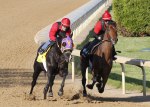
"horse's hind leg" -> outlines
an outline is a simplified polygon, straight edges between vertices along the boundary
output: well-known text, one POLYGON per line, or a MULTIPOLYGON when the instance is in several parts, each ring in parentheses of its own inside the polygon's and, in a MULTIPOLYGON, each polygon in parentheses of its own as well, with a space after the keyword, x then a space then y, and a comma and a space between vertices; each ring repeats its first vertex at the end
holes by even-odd
POLYGON ((87 65, 81 60, 81 63, 80 68, 81 66, 82 79, 83 92, 83 96, 86 97, 87 96, 86 85, 86 74, 85 76, 86 72, 87 65))
POLYGON ((33 79, 31 85, 30 95, 31 94, 32 94, 34 86, 36 85, 36 82, 38 77, 41 72, 40 66, 39 66, 38 62, 35 62, 34 64, 34 68, 33 79))
POLYGON ((43 92, 44 96, 44 99, 46 99, 47 93, 50 86, 51 85, 52 86, 51 82, 52 84, 51 79, 52 81, 52 76, 51 72, 53 71, 52 68, 52 66, 50 71, 48 68, 47 74, 48 78, 47 83, 45 87, 43 92))
POLYGON ((55 75, 52 75, 50 79, 51 79, 50 82, 50 87, 48 97, 53 97, 53 94, 52 87, 54 83, 55 75))

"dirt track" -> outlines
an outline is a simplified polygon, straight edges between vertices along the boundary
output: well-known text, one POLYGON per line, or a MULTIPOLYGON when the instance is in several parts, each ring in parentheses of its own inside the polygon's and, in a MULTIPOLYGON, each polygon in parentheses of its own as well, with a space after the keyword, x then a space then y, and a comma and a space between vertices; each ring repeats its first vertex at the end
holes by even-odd
POLYGON ((99 94, 95 88, 93 91, 88 90, 89 94, 87 98, 83 98, 81 92, 81 81, 77 80, 73 85, 70 79, 66 81, 67 83, 64 89, 65 92, 62 98, 58 97, 57 92, 60 85, 59 81, 56 81, 54 87, 54 98, 45 100, 43 100, 43 89, 46 82, 46 78, 41 74, 39 79, 38 84, 35 88, 33 98, 29 98, 28 93, 29 93, 32 74, 33 71, 31 70, 36 53, 37 46, 33 39, 37 31, 38 31, 52 22, 57 19, 58 19, 69 12, 90 0, 59 0, 59 3, 54 0, 11 0, 0 0, 0 107, 39 107, 43 106, 44 107, 48 106, 53 107, 53 106, 57 107, 68 106, 76 106, 97 107, 101 106, 110 107, 122 106, 124 107, 128 106, 139 107, 145 107, 150 105, 150 96, 142 97, 138 94, 135 93, 131 98, 132 94, 126 95, 121 95, 121 90, 117 90, 108 86, 104 94, 99 94))
MULTIPOLYGON (((48 106, 53 107, 61 107, 65 106, 72 107, 72 106, 81 107, 85 106, 86 107, 97 107, 101 106, 110 107, 117 107, 115 106, 122 107, 149 107, 150 103, 150 96, 144 97, 143 98, 142 93, 133 92, 127 93, 129 94, 123 95, 121 94, 121 90, 110 87, 107 86, 104 93, 103 94, 99 94, 96 88, 96 87, 92 90, 87 90, 88 92, 88 97, 83 99, 82 94, 81 79, 76 79, 75 83, 72 83, 70 78, 67 78, 66 84, 64 88, 64 95, 61 97, 58 96, 57 93, 60 87, 60 78, 57 77, 57 80, 55 80, 55 83, 53 88, 54 96, 53 98, 48 98, 45 100, 43 100, 43 90, 46 82, 46 78, 42 72, 38 80, 38 84, 35 86, 34 91, 32 96, 29 96, 30 87, 32 71, 28 70, 22 70, 24 71, 18 70, 13 70, 15 71, 10 70, 0 71, 0 107, 39 107, 43 106, 44 107, 48 106)), ((77 77, 75 78, 79 78, 81 77, 77 77)), ((70 77, 72 76, 67 76, 70 77)))
POLYGON ((34 41, 34 37, 37 32, 44 27, 63 16, 70 12, 76 8, 79 7, 85 3, 90 0, 59 0, 59 2, 56 0, 0 0, 0 69, 28 69, 32 69, 33 62, 36 54, 37 46, 34 41))

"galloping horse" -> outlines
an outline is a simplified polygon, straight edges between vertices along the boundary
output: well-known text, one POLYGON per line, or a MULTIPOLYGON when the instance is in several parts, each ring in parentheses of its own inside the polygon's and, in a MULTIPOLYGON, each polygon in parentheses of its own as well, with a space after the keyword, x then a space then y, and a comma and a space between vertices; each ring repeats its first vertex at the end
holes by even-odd
MULTIPOLYGON (((53 97, 53 93, 52 88, 56 74, 60 74, 61 78, 62 76, 63 78, 60 88, 58 92, 58 95, 61 96, 63 95, 63 89, 65 82, 66 77, 68 74, 68 66, 69 60, 73 47, 73 43, 72 39, 68 36, 66 37, 62 37, 58 39, 56 43, 54 43, 52 47, 48 51, 45 57, 46 57, 46 63, 47 71, 44 68, 44 67, 43 63, 37 61, 38 57, 39 54, 38 53, 34 62, 34 67, 33 80, 31 86, 30 94, 32 94, 34 86, 36 85, 36 82, 38 77, 41 72, 41 71, 45 71, 46 74, 47 72, 48 79, 48 80, 43 92, 44 94, 44 99, 46 99, 47 93, 49 89, 49 97, 53 97), (49 88, 50 86, 50 90, 49 88)), ((37 49, 40 50, 40 49, 42 46, 37 49)))
MULTIPOLYGON (((112 51, 113 45, 117 43, 118 40, 117 35, 116 23, 112 21, 110 22, 109 22, 107 27, 106 28, 105 35, 104 33, 103 39, 96 48, 92 52, 91 58, 86 57, 88 58, 83 57, 81 53, 80 54, 81 66, 82 78, 83 92, 83 96, 87 96, 86 86, 90 89, 93 89, 94 84, 97 82, 99 82, 96 85, 98 89, 99 93, 103 93, 104 91, 105 86, 108 79, 109 74, 110 74, 113 62, 112 55, 112 51), (89 59, 93 59, 91 60, 90 61, 92 64, 92 70, 93 79, 93 83, 91 84, 86 85, 86 77, 85 78, 86 69, 90 64, 89 65, 89 59)), ((81 51, 82 52, 83 48, 81 51)))

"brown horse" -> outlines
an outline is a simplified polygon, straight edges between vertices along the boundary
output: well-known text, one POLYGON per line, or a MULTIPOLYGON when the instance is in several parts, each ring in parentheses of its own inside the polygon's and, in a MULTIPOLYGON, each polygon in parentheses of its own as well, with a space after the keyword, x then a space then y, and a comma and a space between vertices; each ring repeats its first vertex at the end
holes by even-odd
MULTIPOLYGON (((91 64, 92 64, 92 69, 91 69, 93 77, 93 82, 92 84, 88 84, 87 86, 89 89, 93 89, 94 84, 97 82, 96 86, 97 86, 99 93, 103 93, 104 91, 105 86, 108 79, 109 74, 110 74, 113 62, 112 55, 112 49, 114 44, 116 44, 118 40, 117 35, 116 23, 112 21, 106 26, 106 30, 105 33, 103 37, 103 40, 99 44, 94 50, 92 53, 91 57, 92 57, 91 64)), ((89 59, 91 59, 91 58, 86 58, 81 55, 83 54, 80 54, 81 64, 82 79, 83 91, 83 96, 87 96, 86 86, 86 76, 85 78, 86 69, 89 65, 89 59)))

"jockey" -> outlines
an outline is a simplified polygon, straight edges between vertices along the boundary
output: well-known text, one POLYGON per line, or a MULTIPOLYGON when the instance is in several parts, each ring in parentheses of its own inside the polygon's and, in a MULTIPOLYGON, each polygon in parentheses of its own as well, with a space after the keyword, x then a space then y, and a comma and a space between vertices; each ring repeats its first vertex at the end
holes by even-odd
POLYGON ((57 41, 55 40, 59 40, 60 37, 70 36, 72 39, 72 35, 73 35, 70 28, 70 19, 68 18, 64 18, 60 21, 62 22, 55 22, 52 26, 49 33, 49 37, 50 41, 49 39, 46 43, 42 44, 44 45, 40 48, 39 53, 42 54, 43 53, 51 46, 57 41))
MULTIPOLYGON (((99 43, 100 43, 100 42, 103 38, 105 31, 109 21, 113 21, 112 20, 111 14, 107 11, 106 10, 102 16, 102 19, 95 24, 94 31, 94 38, 95 38, 88 46, 83 49, 82 55, 85 57, 86 57, 90 54, 91 50, 93 47, 94 46, 99 43)), ((113 47, 113 51, 112 49, 113 53, 113 60, 116 60, 116 58, 114 57, 116 54, 114 46, 113 47)))

